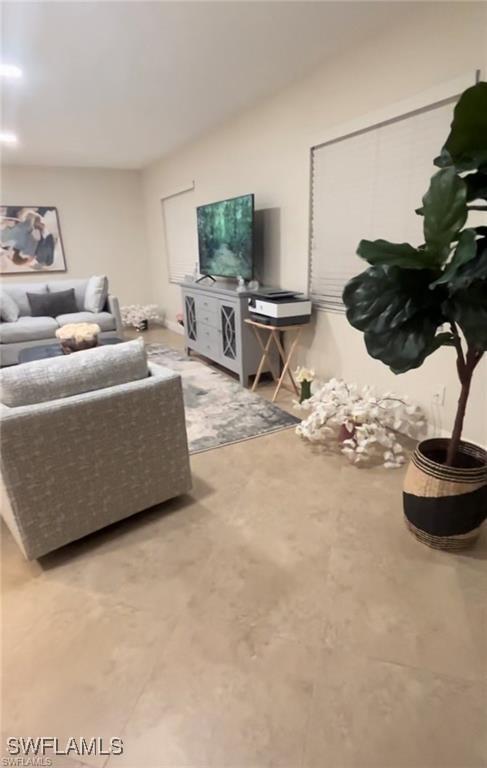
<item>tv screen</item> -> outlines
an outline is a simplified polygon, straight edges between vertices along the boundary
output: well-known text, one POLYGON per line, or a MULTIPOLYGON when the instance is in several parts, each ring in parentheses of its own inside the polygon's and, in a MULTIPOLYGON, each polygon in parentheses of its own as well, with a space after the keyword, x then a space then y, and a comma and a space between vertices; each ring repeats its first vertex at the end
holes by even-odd
POLYGON ((253 271, 253 227, 254 195, 250 194, 197 207, 198 242, 199 252, 199 268, 201 274, 225 277, 234 277, 241 276, 245 279, 251 279, 253 271))

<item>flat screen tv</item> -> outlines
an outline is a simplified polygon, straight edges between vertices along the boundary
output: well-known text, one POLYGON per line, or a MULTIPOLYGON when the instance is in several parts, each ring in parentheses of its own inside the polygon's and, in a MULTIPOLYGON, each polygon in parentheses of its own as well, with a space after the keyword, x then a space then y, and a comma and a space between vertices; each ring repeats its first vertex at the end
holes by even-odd
POLYGON ((197 207, 197 217, 199 260, 200 273, 204 275, 226 277, 240 277, 251 280, 253 272, 253 239, 254 195, 249 194, 197 207))

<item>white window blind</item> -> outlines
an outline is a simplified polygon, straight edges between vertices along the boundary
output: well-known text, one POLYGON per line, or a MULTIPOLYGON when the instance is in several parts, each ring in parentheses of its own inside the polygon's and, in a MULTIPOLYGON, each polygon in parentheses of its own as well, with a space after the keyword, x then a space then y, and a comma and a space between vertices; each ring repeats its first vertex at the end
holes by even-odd
POLYGON ((168 267, 169 282, 180 283, 186 275, 193 274, 195 265, 198 260, 196 211, 193 186, 164 197, 161 201, 166 255, 168 267))
POLYGON ((313 148, 311 156, 310 253, 310 294, 315 304, 324 309, 343 311, 342 292, 347 280, 367 268, 367 264, 355 254, 361 238, 372 240, 382 238, 396 242, 422 243, 422 218, 415 214, 435 169, 432 161, 438 154, 449 132, 456 97, 448 101, 313 148))

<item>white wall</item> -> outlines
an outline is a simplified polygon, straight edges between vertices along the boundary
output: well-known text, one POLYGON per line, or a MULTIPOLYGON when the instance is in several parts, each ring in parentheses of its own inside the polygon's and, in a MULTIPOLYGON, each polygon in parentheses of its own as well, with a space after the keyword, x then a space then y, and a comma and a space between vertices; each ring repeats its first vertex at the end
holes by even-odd
MULTIPOLYGON (((408 23, 345 53, 309 78, 240 116, 209 135, 148 167, 144 173, 148 241, 152 279, 152 300, 163 301, 169 319, 181 308, 179 287, 168 283, 160 203, 161 197, 195 182, 196 190, 190 204, 194 205, 248 192, 255 192, 257 209, 273 209, 266 237, 267 281, 294 289, 306 289, 308 270, 308 218, 309 148, 319 143, 330 129, 423 92, 429 88, 486 65, 487 4, 442 3, 433 8, 417 6, 408 23)), ((376 384, 381 390, 393 388, 414 398, 428 410, 435 431, 451 429, 458 389, 452 350, 443 349, 430 358, 420 370, 396 377, 383 364, 368 357, 361 334, 350 327, 343 315, 318 312, 297 358, 314 366, 321 376, 339 376, 351 381, 376 384), (446 386, 445 405, 435 408, 434 393, 446 386)), ((487 360, 476 376, 467 417, 465 436, 487 445, 487 360)))
MULTIPOLYGON (((67 272, 50 274, 50 279, 62 279, 66 277, 86 277, 92 274, 107 274, 111 292, 118 296, 122 303, 135 303, 147 300, 150 291, 149 264, 146 242, 141 175, 139 171, 111 170, 102 169, 5 166, 2 170, 2 204, 19 205, 50 205, 57 206, 66 259, 67 272)), ((27 280, 46 280, 46 274, 25 273, 21 275, 6 275, 4 281, 27 280)))

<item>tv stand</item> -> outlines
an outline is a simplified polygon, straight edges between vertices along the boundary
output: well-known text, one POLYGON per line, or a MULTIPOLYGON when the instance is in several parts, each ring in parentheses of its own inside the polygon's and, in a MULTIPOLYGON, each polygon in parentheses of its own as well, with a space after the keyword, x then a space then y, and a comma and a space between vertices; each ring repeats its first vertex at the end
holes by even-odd
MULTIPOLYGON (((248 386, 249 377, 255 375, 259 367, 262 351, 251 329, 245 320, 249 318, 248 300, 251 294, 247 291, 237 291, 236 287, 218 282, 209 285, 198 281, 182 283, 184 318, 185 346, 188 354, 193 351, 215 362, 238 375, 242 386, 248 386)), ((278 370, 278 360, 272 349, 271 362, 275 370, 278 370)), ((264 366, 263 371, 271 370, 264 366)))
POLYGON ((214 285, 215 284, 217 283, 216 279, 210 275, 201 275, 196 281, 195 279, 195 283, 199 283, 206 279, 210 279, 214 285))

